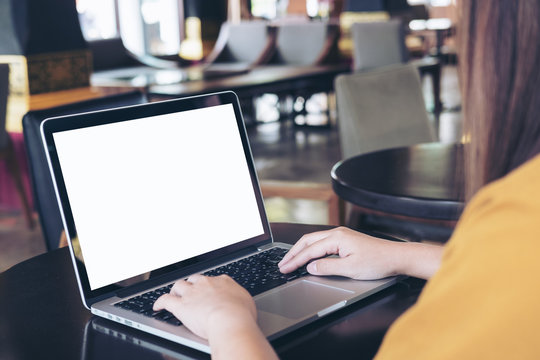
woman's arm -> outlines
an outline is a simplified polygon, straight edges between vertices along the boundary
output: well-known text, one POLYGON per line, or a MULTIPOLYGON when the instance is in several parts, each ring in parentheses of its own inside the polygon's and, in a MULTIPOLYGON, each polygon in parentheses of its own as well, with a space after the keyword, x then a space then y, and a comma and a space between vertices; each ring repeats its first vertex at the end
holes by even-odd
MULTIPOLYGON (((170 294, 165 294, 154 303, 154 310, 166 309, 172 313, 197 335, 209 340, 213 359, 277 359, 276 355, 257 325, 255 303, 249 293, 228 276, 210 277, 195 274, 186 281, 178 281, 171 290, 170 294)), ((432 276, 439 266, 442 253, 442 246, 413 243, 395 242, 376 238, 341 227, 336 229, 304 235, 291 249, 280 263, 280 270, 285 273, 290 272, 314 259, 307 267, 309 272, 315 275, 342 275, 357 279, 376 279, 398 274, 404 274, 426 279, 432 276), (328 255, 339 255, 336 257, 317 259, 328 255)))
POLYGON ((330 230, 312 233, 303 236, 291 249, 279 264, 281 273, 289 273, 309 262, 307 269, 312 275, 340 275, 360 280, 371 280, 401 274, 427 279, 431 277, 439 267, 441 261, 443 246, 406 242, 399 242, 380 239, 342 227, 330 230), (326 257, 330 255, 337 255, 337 257, 326 257))
POLYGON ((200 275, 195 275, 186 280, 178 281, 172 288, 170 293, 160 297, 154 304, 154 310, 166 309, 174 314, 187 327, 197 335, 210 340, 212 358, 217 359, 277 359, 276 355, 257 325, 256 320, 256 309, 253 299, 248 292, 228 276, 208 277, 200 275))
POLYGON ((259 328, 255 321, 245 321, 230 323, 230 315, 221 322, 222 326, 213 326, 209 333, 209 342, 211 346, 212 359, 244 359, 248 360, 253 359, 278 359, 276 354, 259 328))

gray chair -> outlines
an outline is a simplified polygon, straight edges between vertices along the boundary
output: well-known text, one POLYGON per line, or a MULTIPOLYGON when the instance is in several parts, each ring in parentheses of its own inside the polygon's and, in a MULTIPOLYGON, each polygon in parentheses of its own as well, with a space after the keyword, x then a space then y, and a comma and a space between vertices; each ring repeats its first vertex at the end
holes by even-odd
MULTIPOLYGON (((408 146, 435 141, 434 132, 426 111, 418 72, 414 65, 408 64, 400 64, 337 77, 335 83, 337 102, 339 135, 343 157, 348 158, 361 154, 390 148, 408 146)), ((444 241, 450 236, 451 229, 436 222, 375 212, 354 206, 347 206, 346 224, 352 228, 369 230, 415 241, 425 239, 444 241)), ((370 169, 359 169, 360 173, 370 169)))
POLYGON ((267 21, 246 21, 234 24, 234 23, 227 22, 222 25, 214 48, 205 61, 208 66, 220 64, 232 64, 243 65, 248 68, 268 62, 273 54, 275 45, 275 29, 269 26, 267 21))
POLYGON ((436 140, 432 126, 426 112, 418 71, 413 65, 395 65, 374 70, 351 74, 341 75, 336 78, 335 85, 337 103, 339 131, 343 157, 347 158, 355 155, 393 147, 407 146, 436 140))
POLYGON ((441 66, 440 61, 435 58, 427 57, 419 59, 409 59, 409 53, 405 43, 405 30, 400 20, 391 20, 378 22, 354 23, 351 27, 351 34, 353 42, 353 71, 362 71, 391 65, 409 63, 415 66, 421 76, 428 74, 430 75, 432 82, 434 102, 434 111, 437 113, 442 110, 442 104, 440 98, 440 88, 441 66))
MULTIPOLYGON (((207 79, 242 74, 250 71, 255 67, 267 63, 271 58, 275 49, 275 29, 269 25, 268 21, 260 20, 253 20, 251 21, 244 21, 237 23, 226 22, 222 24, 215 46, 204 62, 201 76, 207 79)), ((250 95, 240 98, 246 123, 250 123, 255 122, 254 97, 250 95)))
POLYGON ((404 63, 408 61, 408 55, 404 40, 405 36, 403 26, 399 20, 389 20, 391 21, 377 22, 354 23, 351 28, 351 34, 353 42, 353 70, 359 71, 396 64, 404 63))
POLYGON ((29 200, 26 193, 23 185, 21 169, 10 137, 6 129, 7 102, 9 93, 9 76, 10 70, 8 64, 0 64, 0 161, 3 160, 16 188, 28 226, 31 230, 34 226, 34 222, 29 200))
POLYGON ((338 24, 325 21, 316 21, 286 22, 287 21, 275 24, 277 30, 276 41, 276 52, 272 61, 276 63, 290 65, 318 65, 332 59, 333 55, 337 54, 337 42, 339 34, 339 28, 338 24))

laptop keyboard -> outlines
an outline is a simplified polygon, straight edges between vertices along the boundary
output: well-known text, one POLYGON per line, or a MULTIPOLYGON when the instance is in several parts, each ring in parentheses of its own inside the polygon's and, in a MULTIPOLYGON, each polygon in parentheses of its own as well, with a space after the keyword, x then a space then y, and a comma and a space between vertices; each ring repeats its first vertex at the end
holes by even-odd
POLYGON ((228 275, 246 289, 253 296, 254 296, 300 277, 308 274, 305 267, 299 268, 295 272, 287 274, 282 274, 277 265, 278 263, 289 250, 275 247, 229 264, 211 270, 204 273, 204 275, 211 276, 216 276, 224 274, 228 275))
POLYGON ((128 310, 169 323, 176 326, 180 326, 181 323, 173 314, 166 310, 154 311, 153 306, 154 302, 162 295, 170 292, 173 284, 168 285, 128 299, 115 304, 114 306, 128 310))
MULTIPOLYGON (((270 249, 208 271, 202 274, 208 276, 218 276, 224 274, 228 275, 246 289, 253 296, 259 294, 308 274, 305 266, 298 269, 294 272, 287 274, 282 274, 279 270, 277 264, 289 250, 275 247, 270 249)), ((166 322, 173 325, 179 326, 181 323, 173 314, 165 310, 158 311, 154 311, 152 307, 156 299, 165 293, 169 293, 173 283, 145 293, 120 302, 115 304, 115 306, 166 322)))

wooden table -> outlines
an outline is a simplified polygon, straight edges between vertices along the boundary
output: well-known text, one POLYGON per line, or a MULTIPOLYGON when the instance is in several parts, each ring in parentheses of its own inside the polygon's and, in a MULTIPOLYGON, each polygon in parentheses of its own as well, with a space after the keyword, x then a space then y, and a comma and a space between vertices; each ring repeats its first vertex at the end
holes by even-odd
POLYGON ((229 75, 215 76, 204 78, 203 67, 195 66, 179 69, 156 69, 142 68, 138 72, 138 68, 107 71, 97 73, 92 76, 92 83, 100 87, 109 86, 138 86, 147 88, 149 93, 170 96, 191 96, 211 92, 231 90, 241 94, 250 91, 256 93, 290 91, 307 88, 322 89, 333 88, 333 80, 338 74, 350 72, 350 64, 330 64, 328 65, 299 66, 293 65, 264 65, 258 66, 246 72, 233 72, 229 75))
POLYGON ((258 66, 246 73, 223 77, 186 81, 171 85, 156 85, 149 88, 150 94, 169 96, 190 96, 204 93, 231 90, 238 95, 246 123, 256 123, 253 97, 268 93, 283 95, 291 95, 295 97, 301 96, 307 99, 312 94, 320 92, 333 92, 335 77, 340 74, 350 72, 350 66, 346 64, 333 64, 331 65, 309 66, 277 65, 268 65, 258 66))
POLYGON ((428 143, 413 146, 385 150, 359 155, 342 161, 336 164, 331 172, 333 188, 340 198, 361 208, 379 215, 396 215, 406 219, 423 219, 452 227, 460 216, 464 205, 462 200, 463 188, 463 180, 459 171, 463 165, 463 146, 459 144, 428 143))
MULTIPOLYGON (((67 247, 61 248, 18 264, 0 274, 0 359, 120 359, 209 359, 208 355, 116 323, 92 316, 82 305, 67 247)), ((371 359, 378 348, 384 334, 391 323, 415 302, 424 282, 416 279, 406 279, 387 289, 276 340, 272 344, 282 359, 371 359)), ((329 228, 322 226, 277 223, 270 226, 277 241, 293 243, 304 233, 329 228)))
POLYGON ((105 86, 107 87, 93 86, 89 87, 85 87, 46 93, 32 95, 18 96, 11 96, 8 103, 8 110, 6 128, 9 132, 22 133, 22 118, 28 111, 35 110, 39 110, 91 99, 133 91, 134 87, 105 86))
POLYGON ((266 93, 300 95, 306 96, 314 93, 333 91, 333 83, 336 76, 340 74, 350 72, 350 64, 336 64, 307 66, 285 65, 264 65, 256 67, 247 72, 237 72, 227 76, 214 76, 205 78, 201 66, 172 70, 165 70, 151 69, 139 74, 135 71, 125 70, 104 72, 92 76, 92 82, 97 85, 104 86, 131 86, 136 85, 145 86, 150 95, 160 97, 182 97, 229 90, 236 92, 240 100, 244 116, 247 123, 254 122, 253 115, 253 97, 266 93))
POLYGON ((350 72, 350 66, 347 64, 337 64, 333 65, 307 66, 277 65, 266 65, 256 67, 247 73, 210 79, 196 79, 175 84, 169 85, 158 85, 150 86, 149 91, 156 94, 191 96, 202 93, 229 90, 236 91, 239 95, 248 94, 258 94, 268 92, 280 93, 284 91, 288 92, 300 90, 307 88, 321 91, 325 89, 333 88, 333 81, 336 76, 342 73, 350 72))

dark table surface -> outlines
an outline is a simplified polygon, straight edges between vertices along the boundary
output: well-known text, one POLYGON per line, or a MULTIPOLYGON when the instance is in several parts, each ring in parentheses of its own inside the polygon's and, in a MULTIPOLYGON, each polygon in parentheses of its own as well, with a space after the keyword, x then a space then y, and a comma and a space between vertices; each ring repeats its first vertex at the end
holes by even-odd
MULTIPOLYGON (((14 266, 0 275, 0 359, 8 359, 189 359, 208 358, 208 355, 93 315, 82 305, 67 247, 43 254, 14 266)), ((424 282, 410 278, 400 281, 392 287, 293 332, 272 343, 281 358, 286 359, 369 359, 373 357, 388 327, 395 319, 415 302, 424 282)), ((294 243, 302 234, 329 228, 322 226, 275 223, 272 228, 276 241, 294 243)))
MULTIPOLYGON (((243 112, 244 120, 248 125, 256 122, 256 112, 254 106, 254 97, 267 93, 297 97, 299 96, 308 97, 315 93, 333 91, 334 80, 337 75, 350 72, 350 64, 337 64, 300 66, 296 65, 262 65, 245 72, 237 73, 233 72, 227 75, 207 77, 203 76, 202 66, 195 66, 185 69, 175 70, 179 74, 175 75, 173 70, 159 70, 153 69, 154 72, 165 72, 161 78, 172 79, 170 83, 160 85, 159 81, 149 80, 142 81, 149 94, 156 99, 163 99, 179 97, 194 96, 209 93, 225 91, 234 91, 238 96, 243 112)), ((117 79, 107 79, 106 72, 99 81, 93 76, 93 83, 97 85, 104 85, 108 82, 110 86, 119 85, 117 79)), ((146 78, 156 79, 161 76, 154 75, 140 75, 146 78)), ((134 86, 133 81, 128 81, 128 86, 134 86)))
POLYGON ((149 93, 174 96, 180 95, 184 96, 197 95, 203 93, 230 90, 235 91, 240 97, 263 94, 267 92, 272 93, 278 93, 282 92, 293 93, 297 91, 308 89, 312 91, 327 91, 333 88, 333 80, 338 74, 350 72, 350 64, 334 64, 330 65, 299 66, 287 65, 266 65, 258 66, 246 73, 203 79, 191 78, 187 81, 183 81, 175 84, 150 86, 149 93))
POLYGON ((231 90, 236 92, 241 96, 258 95, 266 92, 277 93, 284 92, 291 93, 299 90, 326 91, 333 88, 333 80, 338 74, 350 72, 350 65, 345 63, 322 65, 264 65, 258 66, 248 71, 236 72, 234 64, 230 66, 233 71, 229 73, 225 72, 220 76, 204 77, 203 66, 199 65, 181 69, 156 69, 145 67, 101 71, 92 75, 92 84, 98 86, 111 86, 146 87, 151 94, 169 96, 189 96, 212 92, 231 90))
POLYGON ((359 155, 342 161, 336 164, 331 172, 333 187, 336 193, 343 199, 361 207, 388 213, 426 219, 445 220, 457 220, 463 209, 462 195, 463 191, 463 179, 461 171, 463 164, 463 146, 459 144, 428 143, 413 146, 390 149, 359 155))

